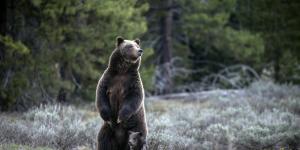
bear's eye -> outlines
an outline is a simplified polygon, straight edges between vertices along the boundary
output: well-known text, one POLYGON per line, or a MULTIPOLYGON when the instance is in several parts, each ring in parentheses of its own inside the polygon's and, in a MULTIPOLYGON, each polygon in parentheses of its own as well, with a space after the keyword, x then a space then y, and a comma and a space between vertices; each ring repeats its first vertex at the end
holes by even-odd
POLYGON ((125 46, 128 48, 133 48, 133 45, 127 45, 129 46, 125 46))

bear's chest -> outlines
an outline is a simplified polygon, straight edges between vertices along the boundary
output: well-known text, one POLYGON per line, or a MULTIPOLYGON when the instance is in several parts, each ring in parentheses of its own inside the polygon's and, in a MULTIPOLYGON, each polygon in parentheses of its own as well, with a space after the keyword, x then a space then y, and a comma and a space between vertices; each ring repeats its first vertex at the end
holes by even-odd
POLYGON ((113 77, 111 81, 108 89, 107 94, 108 95, 111 107, 115 113, 116 112, 119 110, 125 96, 126 85, 127 81, 126 83, 128 77, 125 75, 119 75, 114 77, 113 77))
POLYGON ((113 77, 110 83, 108 90, 109 97, 112 96, 122 96, 124 93, 126 86, 126 82, 127 76, 125 75, 120 75, 113 77))

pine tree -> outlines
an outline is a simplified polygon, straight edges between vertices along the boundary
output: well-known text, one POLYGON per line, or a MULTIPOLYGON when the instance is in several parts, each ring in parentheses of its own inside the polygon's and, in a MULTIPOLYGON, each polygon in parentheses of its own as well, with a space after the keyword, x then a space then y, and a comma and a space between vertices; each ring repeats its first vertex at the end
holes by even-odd
POLYGON ((76 0, 63 1, 53 0, 48 1, 44 0, 12 0, 3 2, 6 6, 6 15, 1 15, 4 24, 13 25, 9 28, 5 28, 5 31, 1 32, 1 42, 2 46, 0 51, 3 52, 1 64, 1 83, 7 80, 6 86, 1 86, 0 100, 5 104, 0 106, 7 108, 14 106, 21 106, 26 108, 32 102, 40 103, 41 101, 48 102, 57 99, 63 101, 74 101, 77 99, 82 99, 93 100, 96 84, 102 72, 106 67, 109 56, 115 45, 115 39, 119 34, 129 39, 137 38, 147 30, 145 18, 141 15, 149 8, 147 4, 136 5, 136 0, 105 0, 101 1, 93 0, 88 1, 76 0), (7 76, 10 69, 13 75, 7 76), (25 49, 27 53, 20 53, 25 49), (18 60, 15 63, 11 60, 18 60))
POLYGON ((199 70, 199 72, 193 75, 193 80, 200 80, 204 77, 213 73, 215 73, 227 66, 235 64, 246 64, 259 70, 260 66, 261 56, 264 50, 263 41, 259 34, 252 33, 247 31, 238 29, 231 25, 231 17, 236 5, 236 0, 221 1, 217 0, 203 1, 197 1, 181 0, 182 12, 182 30, 188 39, 186 44, 191 52, 190 56, 191 66, 194 70, 199 70))
POLYGON ((264 62, 268 64, 272 64, 274 71, 274 77, 276 81, 287 82, 285 81, 294 82, 299 82, 300 80, 299 76, 300 70, 296 68, 299 66, 300 60, 299 50, 300 42, 300 18, 298 17, 300 14, 298 10, 300 3, 299 1, 295 1, 289 0, 285 1, 277 0, 266 0, 262 1, 258 0, 246 0, 248 1, 239 0, 238 3, 236 13, 235 11, 240 28, 247 29, 253 32, 260 33, 263 37, 265 45, 266 50, 263 56, 264 62))

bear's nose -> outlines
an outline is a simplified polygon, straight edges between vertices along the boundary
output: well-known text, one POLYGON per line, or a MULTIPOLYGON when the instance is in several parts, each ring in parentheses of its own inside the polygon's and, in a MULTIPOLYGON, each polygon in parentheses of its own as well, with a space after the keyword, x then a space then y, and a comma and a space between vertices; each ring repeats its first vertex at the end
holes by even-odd
POLYGON ((143 52, 143 49, 139 49, 138 52, 141 53, 143 52))

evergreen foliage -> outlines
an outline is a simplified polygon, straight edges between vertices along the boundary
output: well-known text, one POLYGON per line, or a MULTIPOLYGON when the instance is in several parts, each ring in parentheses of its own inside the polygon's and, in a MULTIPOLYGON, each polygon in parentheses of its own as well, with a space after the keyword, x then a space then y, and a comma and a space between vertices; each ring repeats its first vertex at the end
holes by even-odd
POLYGON ((222 82, 219 88, 239 88, 247 86, 249 82, 240 82, 238 87, 227 83, 245 80, 240 74, 248 71, 227 72, 233 66, 245 66, 255 73, 255 79, 266 77, 277 82, 287 82, 299 84, 300 80, 300 25, 299 10, 300 2, 289 0, 284 1, 278 0, 228 0, 224 1, 216 0, 170 0, 164 1, 152 0, 69 0, 65 1, 51 0, 2 0, 1 4, 0 25, 0 110, 12 109, 17 110, 22 110, 36 104, 54 102, 54 101, 75 103, 81 100, 93 101, 97 82, 108 61, 110 53, 114 49, 116 36, 121 35, 127 39, 142 38, 142 46, 145 51, 140 72, 142 77, 147 94, 162 94, 170 92, 210 89, 203 84, 215 82, 215 78, 210 78, 226 70, 226 82, 222 82))
POLYGON ((38 104, 42 101, 52 101, 55 99, 60 99, 73 102, 80 98, 88 100, 93 100, 96 85, 101 73, 106 67, 110 53, 115 47, 115 38, 119 35, 123 35, 130 39, 137 38, 147 31, 146 21, 142 14, 148 9, 148 4, 141 4, 137 6, 135 0, 116 0, 112 1, 108 0, 101 1, 93 0, 89 1, 73 0, 68 1, 23 0, 19 1, 13 1, 6 7, 13 6, 7 15, 12 20, 7 20, 7 25, 13 25, 6 28, 6 32, 2 33, 0 41, 3 46, 3 54, 1 60, 1 80, 4 84, 1 88, 1 109, 5 109, 17 104, 22 107, 14 109, 21 109, 31 105, 36 100, 38 104))

